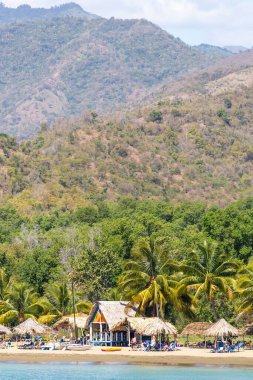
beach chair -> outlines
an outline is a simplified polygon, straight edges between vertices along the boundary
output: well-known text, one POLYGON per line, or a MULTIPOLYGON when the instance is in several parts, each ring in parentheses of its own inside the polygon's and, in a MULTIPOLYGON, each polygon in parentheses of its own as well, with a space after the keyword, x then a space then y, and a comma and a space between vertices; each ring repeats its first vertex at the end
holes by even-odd
POLYGON ((216 348, 210 350, 212 351, 209 352, 214 353, 221 353, 225 352, 225 346, 223 342, 222 341, 218 341, 216 348))
POLYGON ((169 349, 167 350, 170 351, 175 351, 176 349, 176 345, 173 341, 170 345, 169 349))
POLYGON ((48 350, 54 350, 55 349, 55 345, 53 343, 49 343, 41 347, 41 350, 45 351, 46 350, 50 351, 48 350))
POLYGON ((242 342, 238 342, 236 346, 237 350, 240 351, 240 349, 244 349, 244 343, 242 342))
POLYGON ((235 352, 237 349, 236 345, 230 345, 232 346, 228 346, 226 349, 226 350, 228 353, 233 352, 235 352))

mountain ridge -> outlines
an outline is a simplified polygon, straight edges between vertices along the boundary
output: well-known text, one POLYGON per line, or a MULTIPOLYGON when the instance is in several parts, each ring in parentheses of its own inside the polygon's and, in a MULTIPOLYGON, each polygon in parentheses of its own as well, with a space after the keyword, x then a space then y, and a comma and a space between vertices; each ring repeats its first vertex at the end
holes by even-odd
POLYGON ((70 17, 58 18, 58 19, 17 23, 0 27, 1 34, 0 47, 2 54, 0 58, 0 131, 5 132, 24 138, 32 136, 43 122, 51 123, 58 118, 76 116, 88 110, 99 112, 110 111, 116 107, 135 103, 166 79, 179 77, 195 68, 205 67, 217 59, 199 51, 146 20, 94 19, 88 22, 70 17))
POLYGON ((0 3, 0 24, 2 23, 4 24, 16 22, 36 20, 49 19, 59 17, 69 17, 82 18, 88 21, 99 18, 99 16, 90 13, 83 10, 81 6, 73 2, 71 2, 58 6, 54 6, 50 8, 33 8, 29 5, 25 4, 21 5, 16 8, 11 8, 7 7, 2 3, 0 3))

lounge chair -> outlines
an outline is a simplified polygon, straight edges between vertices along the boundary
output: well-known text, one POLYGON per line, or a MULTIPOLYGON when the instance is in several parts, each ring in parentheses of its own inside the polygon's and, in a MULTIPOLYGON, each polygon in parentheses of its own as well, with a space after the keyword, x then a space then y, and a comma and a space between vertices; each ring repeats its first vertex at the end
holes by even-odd
POLYGON ((41 350, 54 350, 55 349, 55 345, 53 343, 49 343, 41 347, 41 350))
POLYGON ((170 345, 169 349, 167 350, 170 351, 175 351, 176 349, 176 345, 173 341, 170 345))
POLYGON ((211 351, 209 352, 214 353, 221 353, 225 352, 225 346, 223 342, 222 341, 218 341, 218 343, 216 347, 217 348, 211 349, 211 351))
POLYGON ((238 342, 236 345, 232 345, 227 347, 227 352, 239 352, 241 348, 242 349, 244 348, 244 344, 242 342, 238 342))

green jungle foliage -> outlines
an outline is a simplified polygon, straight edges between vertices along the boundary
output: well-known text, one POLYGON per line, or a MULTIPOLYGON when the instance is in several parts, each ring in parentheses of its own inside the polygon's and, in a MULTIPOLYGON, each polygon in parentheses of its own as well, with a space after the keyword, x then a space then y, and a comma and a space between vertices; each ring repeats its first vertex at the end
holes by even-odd
POLYGON ((223 208, 196 202, 174 205, 168 202, 136 201, 126 198, 116 203, 108 202, 98 202, 92 206, 82 207, 74 211, 56 210, 44 214, 40 213, 29 217, 24 217, 13 207, 7 205, 0 208, 1 221, 0 229, 0 323, 11 325, 30 316, 36 317, 44 323, 51 323, 72 310, 71 301, 71 282, 75 285, 77 303, 76 310, 88 312, 91 302, 100 299, 116 300, 127 299, 134 303, 139 303, 139 313, 147 315, 161 315, 169 318, 180 327, 191 320, 212 321, 224 316, 231 322, 240 324, 244 318, 248 319, 252 312, 252 288, 253 224, 253 198, 232 203, 223 208), (236 320, 239 312, 242 319, 236 320))

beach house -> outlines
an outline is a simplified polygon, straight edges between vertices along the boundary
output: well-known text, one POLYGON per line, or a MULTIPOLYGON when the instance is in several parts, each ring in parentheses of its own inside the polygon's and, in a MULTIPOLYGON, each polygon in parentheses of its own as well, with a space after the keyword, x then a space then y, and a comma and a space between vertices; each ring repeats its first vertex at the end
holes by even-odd
POLYGON ((136 311, 132 308, 128 308, 128 301, 99 301, 94 303, 92 307, 89 315, 86 322, 85 328, 89 331, 90 335, 90 343, 93 345, 116 346, 128 346, 131 338, 130 331, 127 327, 123 325, 121 327, 121 321, 125 321, 127 317, 135 317, 136 311))

